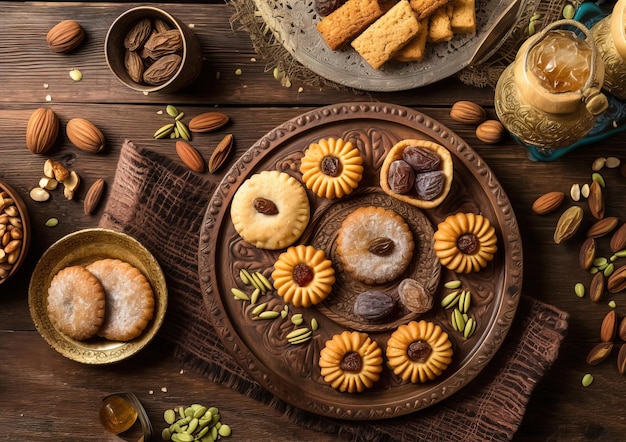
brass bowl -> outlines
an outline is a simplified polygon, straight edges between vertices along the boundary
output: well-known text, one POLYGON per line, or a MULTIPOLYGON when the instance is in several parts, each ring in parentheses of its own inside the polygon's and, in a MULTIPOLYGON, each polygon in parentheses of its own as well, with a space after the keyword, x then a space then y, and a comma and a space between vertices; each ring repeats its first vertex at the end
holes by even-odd
POLYGON ((146 93, 154 92, 171 93, 190 85, 198 76, 202 67, 202 52, 198 39, 190 28, 180 20, 165 11, 155 7, 147 6, 140 6, 129 10, 121 14, 111 25, 107 33, 104 46, 106 61, 112 73, 121 83, 134 90, 146 93), (130 29, 140 20, 145 18, 154 19, 161 19, 180 32, 182 39, 182 61, 176 73, 165 83, 158 85, 151 85, 137 82, 132 79, 125 68, 125 52, 124 39, 130 29))
POLYGON ((134 355, 146 346, 154 337, 164 321, 167 305, 168 294, 164 275, 157 261, 151 253, 136 240, 126 234, 106 229, 95 228, 82 230, 69 234, 56 242, 45 252, 37 264, 31 278, 28 297, 31 316, 37 329, 44 339, 58 352, 69 359, 88 364, 106 364, 116 362, 134 355), (61 269, 73 265, 86 265, 94 261, 107 258, 116 258, 127 262, 141 271, 151 284, 155 298, 155 307, 154 316, 142 334, 131 341, 112 341, 97 337, 82 341, 72 339, 57 331, 51 323, 47 314, 47 293, 52 279, 61 269))
MULTIPOLYGON (((2 181, 0 181, 0 195, 3 199, 8 198, 14 202, 7 205, 17 209, 17 215, 21 221, 21 244, 17 258, 6 256, 0 252, 0 269, 2 269, 2 275, 0 275, 0 285, 8 281, 18 270, 23 263, 27 255, 31 237, 31 225, 28 210, 23 200, 17 192, 10 186, 2 181)), ((0 200, 0 216, 5 213, 4 205, 0 200)), ((0 241, 6 232, 6 231, 0 235, 0 241)), ((4 250, 4 247, 0 245, 0 249, 4 250)), ((0 223, 0 226, 5 223, 0 223)))

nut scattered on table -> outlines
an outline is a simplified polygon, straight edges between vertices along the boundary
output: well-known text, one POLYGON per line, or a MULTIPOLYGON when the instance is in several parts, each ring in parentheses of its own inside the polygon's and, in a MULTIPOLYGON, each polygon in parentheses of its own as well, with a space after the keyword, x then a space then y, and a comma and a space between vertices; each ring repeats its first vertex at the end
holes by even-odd
POLYGON ((93 153, 98 153, 105 147, 105 138, 101 131, 92 123, 90 121, 83 118, 73 118, 66 124, 66 134, 72 144, 82 151, 93 153))
POLYGON ((485 143, 494 144, 500 141, 504 137, 505 131, 504 127, 500 121, 496 120, 486 120, 478 126, 476 130, 476 134, 477 138, 485 143))
POLYGON ((535 200, 532 206, 533 212, 538 215, 544 215, 552 212, 558 208, 563 201, 565 196, 563 192, 556 191, 552 191, 542 195, 535 200))
POLYGON ((189 123, 189 130, 192 132, 208 132, 216 130, 220 128, 225 125, 229 121, 229 117, 223 113, 217 112, 206 112, 193 117, 189 123))
POLYGON ((205 164, 204 160, 198 150, 185 141, 176 141, 176 151, 179 157, 186 166, 190 169, 196 172, 205 172, 205 164))
POLYGON ((63 20, 56 25, 47 33, 46 40, 51 50, 58 53, 68 53, 75 49, 81 44, 85 37, 85 30, 79 23, 73 20, 63 20))
POLYGON ((234 139, 232 134, 227 134, 220 142, 215 149, 211 156, 209 160, 208 167, 209 172, 213 173, 219 170, 228 158, 232 149, 234 139))
POLYGON ((455 121, 468 124, 479 124, 486 120, 487 116, 486 110, 481 106, 476 103, 469 101, 457 101, 452 107, 450 111, 450 117, 455 121))
POLYGON ((55 112, 47 108, 39 108, 34 111, 29 119, 26 130, 26 144, 28 149, 32 152, 38 154, 46 153, 54 144, 57 138, 59 129, 59 120, 55 112))
POLYGON ((97 207, 104 191, 105 183, 104 179, 98 179, 92 184, 86 194, 84 202, 84 213, 89 216, 97 207))

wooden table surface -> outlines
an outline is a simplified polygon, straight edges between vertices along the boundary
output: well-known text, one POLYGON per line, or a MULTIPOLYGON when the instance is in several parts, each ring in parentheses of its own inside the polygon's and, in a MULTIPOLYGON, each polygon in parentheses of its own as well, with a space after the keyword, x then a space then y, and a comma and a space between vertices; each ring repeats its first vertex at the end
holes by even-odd
MULTIPOLYGON (((624 293, 613 295, 598 303, 576 297, 572 286, 578 281, 589 283, 590 275, 578 269, 579 238, 558 246, 551 240, 558 213, 542 217, 532 214, 530 207, 537 196, 552 189, 568 194, 572 184, 590 182, 592 160, 600 156, 615 156, 625 161, 626 139, 620 135, 575 151, 554 162, 529 161, 527 151, 508 138, 494 146, 478 142, 473 127, 457 123, 448 116, 453 103, 462 98, 484 105, 493 118, 493 90, 466 86, 451 78, 427 87, 398 93, 351 93, 297 83, 283 88, 253 49, 249 36, 229 21, 235 9, 223 2, 166 4, 162 7, 193 27, 202 47, 204 59, 202 75, 189 89, 173 94, 141 94, 122 86, 108 70, 102 46, 108 27, 118 15, 135 4, 94 2, 3 2, 0 24, 0 178, 16 188, 26 201, 32 219, 33 237, 27 260, 17 276, 0 288, 0 440, 59 441, 112 441, 118 438, 104 431, 97 419, 102 397, 116 391, 134 391, 145 403, 150 417, 159 422, 163 410, 177 403, 203 402, 221 408, 223 420, 233 428, 233 440, 335 440, 294 424, 262 404, 202 378, 184 365, 150 347, 131 359, 108 366, 83 365, 63 357, 50 347, 36 330, 29 313, 27 294, 30 276, 39 257, 54 241, 71 232, 96 225, 103 208, 90 216, 83 215, 82 203, 87 186, 100 177, 111 185, 122 142, 125 138, 176 159, 173 142, 160 142, 151 138, 160 121, 157 112, 171 103, 190 115, 218 108, 230 117, 238 155, 277 125, 316 107, 349 101, 380 101, 408 106, 431 116, 464 138, 494 170, 515 209, 523 239, 524 251, 524 292, 570 313, 570 328, 555 365, 536 387, 516 440, 601 441, 623 440, 626 429, 625 379, 616 368, 617 349, 604 363, 591 368, 585 361, 588 350, 599 341, 600 321, 609 310, 608 299, 615 299, 618 316, 626 315, 624 293), (99 155, 87 154, 72 147, 63 132, 54 149, 44 156, 33 155, 25 146, 25 126, 34 108, 51 107, 63 122, 80 115, 100 127, 107 140, 107 149, 99 155), (75 202, 56 195, 47 203, 36 203, 28 198, 29 190, 38 184, 46 157, 71 162, 84 181, 75 202), (87 30, 87 39, 79 49, 67 56, 50 52, 44 39, 48 30, 62 19, 75 19, 87 30), (80 83, 72 81, 67 73, 75 67, 85 75, 80 83), (580 383, 584 373, 593 373, 595 382, 585 389, 580 383), (59 225, 51 229, 43 224, 51 217, 59 218, 59 225)), ((626 221, 626 179, 616 170, 605 170, 607 214, 626 221)), ((206 158, 222 135, 206 136, 207 145, 196 145, 206 158)), ((218 175, 205 178, 219 180, 218 175)))

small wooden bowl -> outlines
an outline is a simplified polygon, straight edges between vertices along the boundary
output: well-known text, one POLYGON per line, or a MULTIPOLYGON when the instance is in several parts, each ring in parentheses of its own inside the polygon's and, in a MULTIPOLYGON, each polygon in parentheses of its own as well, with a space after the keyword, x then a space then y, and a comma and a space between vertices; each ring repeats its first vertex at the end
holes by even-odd
POLYGON ((190 28, 172 15, 158 8, 149 6, 140 6, 126 11, 116 18, 110 27, 107 33, 104 46, 106 61, 111 71, 120 82, 132 89, 146 93, 154 92, 171 93, 190 85, 198 76, 202 67, 202 52, 198 39, 190 28), (132 27, 139 21, 146 18, 153 20, 160 19, 169 24, 171 28, 179 31, 182 38, 182 61, 176 73, 165 83, 158 85, 151 85, 134 81, 127 72, 125 65, 125 58, 126 50, 124 44, 124 38, 132 27))
POLYGON ((23 200, 17 192, 11 186, 0 180, 0 212, 0 216, 7 214, 6 210, 9 210, 9 217, 14 222, 0 222, 0 231, 3 232, 0 236, 0 253, 0 285, 9 280, 18 270, 24 261, 26 257, 29 247, 31 235, 31 225, 28 210, 23 200), (14 230, 19 229, 22 233, 14 235, 13 239, 17 239, 21 240, 21 244, 18 248, 19 252, 16 258, 9 256, 12 254, 4 254, 5 246, 2 245, 2 239, 9 230, 14 230), (13 216, 13 212, 16 208, 17 214, 13 216), (17 217, 21 221, 15 221, 17 217), (11 207, 16 207, 13 209, 7 209, 11 207), (10 201, 6 204, 7 199, 10 201))

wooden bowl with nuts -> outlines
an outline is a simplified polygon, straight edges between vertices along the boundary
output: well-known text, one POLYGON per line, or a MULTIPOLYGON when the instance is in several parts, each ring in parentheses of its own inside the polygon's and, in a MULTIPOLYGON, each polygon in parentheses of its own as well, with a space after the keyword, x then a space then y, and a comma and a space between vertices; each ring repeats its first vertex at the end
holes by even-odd
POLYGON ((27 208, 24 202, 20 196, 12 187, 0 180, 0 285, 6 282, 14 275, 25 260, 29 246, 31 234, 30 233, 31 226, 27 208))
POLYGON ((170 14, 156 7, 140 6, 129 10, 120 15, 110 26, 105 39, 105 55, 108 66, 116 78, 125 85, 132 89, 146 93, 153 92, 171 93, 186 87, 196 79, 202 69, 202 52, 198 39, 188 26, 170 14))

